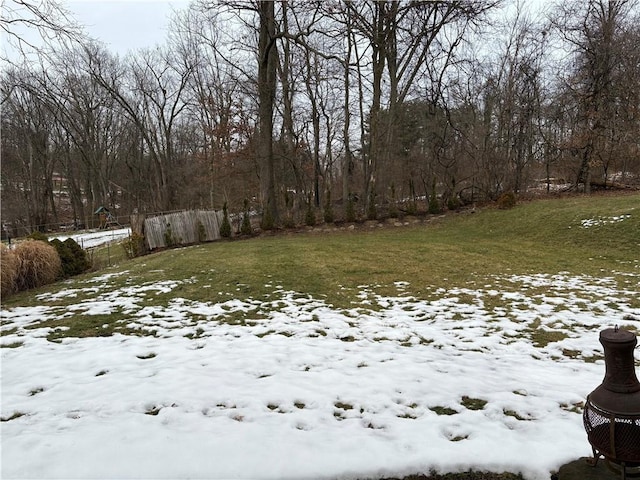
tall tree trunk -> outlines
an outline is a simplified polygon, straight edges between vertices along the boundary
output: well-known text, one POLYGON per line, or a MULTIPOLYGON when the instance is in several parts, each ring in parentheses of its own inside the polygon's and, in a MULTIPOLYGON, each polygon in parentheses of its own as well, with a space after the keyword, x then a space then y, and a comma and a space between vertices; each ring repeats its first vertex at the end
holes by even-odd
POLYGON ((258 59, 259 57, 258 82, 259 114, 259 125, 257 153, 259 161, 262 204, 263 208, 262 223, 262 229, 272 229, 279 223, 275 184, 275 176, 273 146, 273 109, 276 87, 277 53, 275 41, 275 22, 274 1, 261 0, 259 5, 260 21, 258 59))
POLYGON ((372 59, 373 81, 372 104, 370 112, 370 130, 369 157, 368 161, 369 165, 368 172, 365 173, 364 198, 366 211, 375 194, 376 186, 376 178, 378 171, 379 155, 381 154, 380 129, 380 117, 382 93, 382 80, 384 72, 386 56, 385 45, 385 28, 384 24, 385 6, 385 0, 378 0, 376 3, 373 38, 372 47, 372 59))
POLYGON ((344 88, 345 92, 344 97, 344 128, 343 132, 344 150, 344 159, 342 169, 342 196, 345 206, 348 198, 351 180, 352 168, 352 158, 350 146, 350 121, 351 117, 350 110, 350 97, 349 93, 350 89, 350 67, 352 46, 351 31, 351 25, 350 16, 347 16, 346 37, 347 44, 346 59, 344 66, 344 88))

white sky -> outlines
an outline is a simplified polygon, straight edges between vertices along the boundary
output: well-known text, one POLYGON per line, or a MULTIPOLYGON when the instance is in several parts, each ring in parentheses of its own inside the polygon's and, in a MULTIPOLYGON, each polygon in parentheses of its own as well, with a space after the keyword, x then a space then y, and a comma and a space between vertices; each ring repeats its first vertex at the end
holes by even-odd
MULTIPOLYGON (((70 15, 69 20, 77 22, 89 36, 104 43, 112 52, 123 55, 130 51, 165 43, 167 37, 169 21, 173 12, 188 7, 191 0, 59 0, 61 5, 70 15)), ((41 46, 42 42, 39 31, 23 23, 13 23, 10 29, 11 33, 32 45, 41 46)), ((15 38, 7 36, 4 30, 0 30, 0 44, 3 56, 11 60, 18 60, 20 55, 16 49, 15 38)), ((25 13, 24 9, 11 0, 1 0, 0 5, 0 12, 3 16, 8 12, 13 12, 10 17, 31 19, 31 15, 25 13)))
POLYGON ((110 50, 121 55, 129 51, 164 43, 167 36, 167 30, 170 17, 173 11, 185 8, 189 5, 189 0, 73 0, 63 2, 64 6, 71 11, 79 23, 85 26, 86 30, 90 36, 105 43, 110 50))
MULTIPOLYGON (((85 27, 86 31, 91 37, 104 43, 112 52, 123 55, 130 51, 153 46, 164 43, 167 37, 169 21, 173 11, 187 8, 191 0, 59 0, 64 7, 70 12, 77 22, 85 27)), ((548 5, 549 1, 541 0, 525 0, 526 5, 548 5)), ((30 33, 22 31, 24 26, 14 27, 21 36, 31 37, 30 33)))

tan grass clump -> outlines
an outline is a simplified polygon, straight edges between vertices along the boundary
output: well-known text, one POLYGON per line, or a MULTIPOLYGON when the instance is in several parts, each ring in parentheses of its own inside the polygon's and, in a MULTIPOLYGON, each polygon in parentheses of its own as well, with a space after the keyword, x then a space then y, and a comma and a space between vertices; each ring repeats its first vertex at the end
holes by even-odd
POLYGON ((14 252, 18 260, 18 274, 16 280, 16 288, 20 291, 29 289, 52 283, 58 278, 61 272, 61 260, 55 248, 47 243, 36 240, 26 240, 16 245, 14 252))
POLYGON ((0 282, 1 286, 0 291, 0 296, 4 297, 16 291, 16 279, 18 272, 18 260, 13 251, 4 244, 0 244, 0 282))

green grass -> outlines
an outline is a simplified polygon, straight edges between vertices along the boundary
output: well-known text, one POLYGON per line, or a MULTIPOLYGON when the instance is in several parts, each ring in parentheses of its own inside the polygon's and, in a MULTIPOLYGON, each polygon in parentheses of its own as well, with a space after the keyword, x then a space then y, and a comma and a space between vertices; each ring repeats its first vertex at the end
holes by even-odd
POLYGON ((527 421, 531 419, 524 416, 522 416, 517 412, 513 410, 505 409, 503 411, 503 415, 512 417, 519 421, 527 421))
POLYGON ((67 337, 99 337, 110 336, 116 333, 136 335, 141 333, 136 330, 128 328, 122 320, 122 314, 118 312, 111 314, 85 315, 82 314, 41 321, 24 328, 28 329, 49 327, 53 329, 48 336, 50 340, 55 341, 67 337))
MULTIPOLYGON (((419 298, 428 298, 436 288, 483 285, 489 277, 519 274, 567 272, 572 275, 615 276, 621 285, 628 287, 637 285, 637 278, 625 276, 620 273, 638 274, 640 245, 640 193, 614 196, 584 196, 523 203, 510 210, 484 209, 475 214, 456 213, 426 224, 360 230, 263 236, 239 241, 223 241, 155 253, 134 259, 118 258, 118 264, 101 270, 99 274, 127 272, 109 281, 109 289, 169 280, 181 281, 180 285, 168 293, 149 292, 145 298, 145 305, 163 305, 177 297, 199 301, 218 302, 234 299, 276 300, 276 289, 298 292, 325 300, 337 308, 351 308, 362 301, 357 296, 365 284, 375 293, 413 295, 419 298), (625 221, 583 228, 580 220, 623 215, 631 214, 625 221), (398 281, 409 282, 401 291, 393 283, 398 281)), ((2 299, 5 308, 43 304, 35 295, 70 288, 86 288, 94 273, 76 277, 72 281, 48 286, 2 299)), ((115 318, 88 319, 81 328, 86 334, 113 333, 116 323, 115 318)), ((48 301, 46 305, 63 305, 96 298, 96 292, 80 292, 77 297, 48 301)), ((120 251, 113 244, 109 252, 120 251)), ((229 321, 243 322, 241 317, 229 321)))
POLYGON ((88 250, 88 257, 94 269, 103 269, 110 266, 119 264, 127 260, 126 252, 121 244, 113 244, 105 247, 95 247, 88 250))
POLYGON ((458 414, 459 412, 453 409, 447 407, 439 406, 435 406, 433 407, 429 407, 430 410, 434 412, 438 415, 446 415, 448 416, 458 414))
POLYGON ((463 396, 461 400, 461 404, 465 407, 470 410, 482 410, 487 405, 487 401, 482 399, 465 396, 463 396))
POLYGON ((540 319, 535 319, 528 327, 528 332, 534 346, 539 348, 544 347, 551 343, 560 341, 568 337, 567 333, 563 330, 542 329, 540 319))

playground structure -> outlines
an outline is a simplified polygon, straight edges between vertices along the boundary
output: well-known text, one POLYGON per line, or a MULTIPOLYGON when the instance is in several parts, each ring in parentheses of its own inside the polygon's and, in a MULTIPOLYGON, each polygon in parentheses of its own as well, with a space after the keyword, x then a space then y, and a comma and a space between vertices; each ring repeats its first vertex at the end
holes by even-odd
POLYGON ((116 217, 104 206, 100 206, 94 213, 94 215, 99 215, 100 222, 98 228, 102 230, 112 227, 122 227, 118 222, 116 217))

